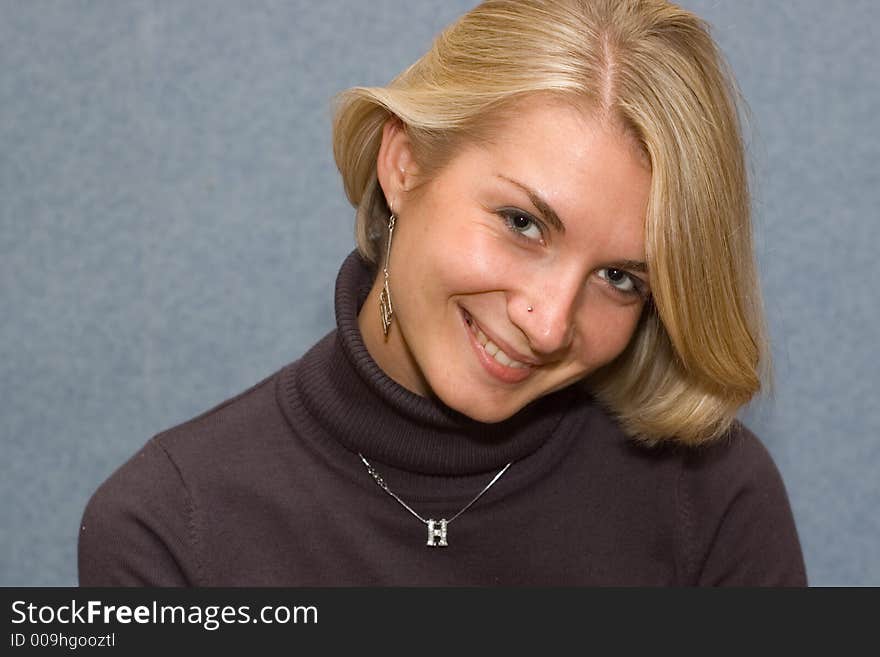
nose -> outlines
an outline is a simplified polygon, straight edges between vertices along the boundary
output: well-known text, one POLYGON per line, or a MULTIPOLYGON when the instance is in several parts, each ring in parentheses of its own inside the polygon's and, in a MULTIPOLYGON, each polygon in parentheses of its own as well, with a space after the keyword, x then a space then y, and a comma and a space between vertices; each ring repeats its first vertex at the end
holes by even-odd
POLYGON ((574 337, 576 310, 580 300, 583 285, 580 276, 570 272, 568 274, 547 276, 535 285, 527 286, 520 295, 516 295, 509 300, 509 313, 525 335, 531 349, 537 355, 548 356, 568 348, 574 337))

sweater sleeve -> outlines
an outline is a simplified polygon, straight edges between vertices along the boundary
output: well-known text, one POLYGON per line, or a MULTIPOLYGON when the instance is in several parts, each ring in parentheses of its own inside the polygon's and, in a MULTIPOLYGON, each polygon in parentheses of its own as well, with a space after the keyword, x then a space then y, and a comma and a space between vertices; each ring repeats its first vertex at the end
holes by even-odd
POLYGON ((198 577, 198 567, 195 548, 195 529, 192 501, 180 473, 155 437, 99 487, 86 506, 80 527, 78 551, 79 582, 81 586, 186 586, 195 584, 198 577))
POLYGON ((687 581, 700 586, 803 586, 807 584, 805 566, 790 504, 781 476, 768 451, 754 435, 740 423, 736 422, 729 438, 707 448, 698 450, 686 458, 680 482, 679 507, 687 581))

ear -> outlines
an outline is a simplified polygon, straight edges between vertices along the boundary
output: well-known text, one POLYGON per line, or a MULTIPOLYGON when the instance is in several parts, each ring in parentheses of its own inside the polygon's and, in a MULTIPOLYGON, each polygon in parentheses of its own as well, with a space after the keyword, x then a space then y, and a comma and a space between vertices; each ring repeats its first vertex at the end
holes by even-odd
POLYGON ((413 182, 417 172, 415 161, 413 157, 411 141, 405 130, 402 122, 396 117, 392 117, 383 125, 382 139, 377 158, 377 178, 389 204, 395 204, 395 210, 399 209, 400 201, 413 186, 413 182))

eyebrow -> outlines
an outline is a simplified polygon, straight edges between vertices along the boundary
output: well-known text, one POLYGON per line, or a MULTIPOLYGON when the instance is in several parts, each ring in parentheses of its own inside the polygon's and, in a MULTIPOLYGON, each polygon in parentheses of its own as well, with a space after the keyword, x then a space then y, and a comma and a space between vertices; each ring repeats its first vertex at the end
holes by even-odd
POLYGON ((497 173, 497 177, 502 179, 516 186, 526 193, 532 203, 544 217, 548 224, 549 224, 560 233, 565 234, 565 226, 551 206, 535 191, 526 185, 503 175, 497 173))
POLYGON ((643 273, 647 274, 647 266, 645 262, 632 260, 621 260, 619 261, 611 262, 606 264, 607 268, 622 270, 626 270, 643 273))
MULTIPOLYGON (((565 226, 550 205, 536 192, 524 184, 520 182, 497 173, 497 177, 502 179, 518 187, 528 195, 532 203, 544 217, 550 225, 563 235, 565 232, 565 226)), ((634 260, 619 260, 605 264, 609 268, 648 274, 646 262, 634 260)))

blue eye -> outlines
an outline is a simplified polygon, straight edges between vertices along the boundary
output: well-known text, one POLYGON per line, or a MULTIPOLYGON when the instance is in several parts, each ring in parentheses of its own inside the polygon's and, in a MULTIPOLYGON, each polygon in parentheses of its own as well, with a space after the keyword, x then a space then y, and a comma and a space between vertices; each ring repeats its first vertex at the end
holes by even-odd
POLYGON ((501 209, 499 213, 510 230, 516 234, 528 240, 542 241, 544 233, 540 222, 527 213, 521 210, 510 208, 512 209, 501 209))

